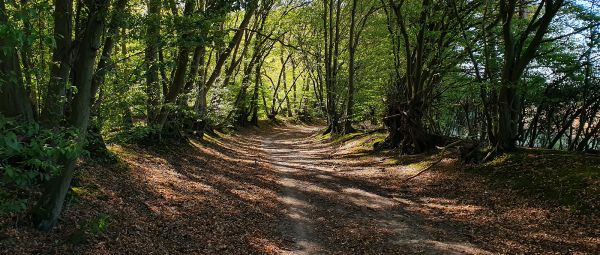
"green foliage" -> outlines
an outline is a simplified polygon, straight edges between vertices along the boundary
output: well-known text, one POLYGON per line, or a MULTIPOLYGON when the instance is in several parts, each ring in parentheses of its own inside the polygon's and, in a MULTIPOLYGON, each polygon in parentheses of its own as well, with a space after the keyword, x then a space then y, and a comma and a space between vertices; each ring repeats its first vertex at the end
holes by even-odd
POLYGON ((85 226, 85 227, 87 231, 92 233, 93 234, 98 234, 106 232, 110 222, 110 217, 107 215, 102 214, 92 220, 88 221, 85 226))
POLYGON ((116 134, 116 135, 109 139, 109 141, 114 143, 135 144, 150 144, 157 143, 159 138, 160 132, 160 127, 153 125, 148 126, 144 125, 142 126, 136 126, 130 129, 125 130, 116 134))
POLYGON ((27 201, 28 200, 19 198, 14 194, 0 190, 0 215, 4 215, 12 213, 19 213, 25 211, 27 208, 27 201))
POLYGON ((57 130, 44 129, 36 123, 23 123, 0 116, 0 213, 20 211, 25 210, 27 200, 21 196, 21 192, 35 187, 49 180, 53 176, 59 174, 62 167, 61 161, 75 159, 83 153, 77 143, 77 131, 67 129, 57 130))
POLYGON ((103 214, 98 216, 85 222, 84 225, 79 228, 73 232, 68 236, 66 241, 71 244, 76 245, 80 245, 86 243, 91 236, 98 235, 102 234, 106 232, 110 222, 110 216, 103 214))

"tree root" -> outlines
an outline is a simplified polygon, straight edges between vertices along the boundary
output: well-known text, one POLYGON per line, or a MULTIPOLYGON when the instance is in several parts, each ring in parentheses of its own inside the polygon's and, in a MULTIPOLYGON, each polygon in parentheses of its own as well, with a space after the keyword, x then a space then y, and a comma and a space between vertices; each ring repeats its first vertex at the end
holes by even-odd
POLYGON ((431 169, 439 163, 444 159, 443 155, 446 150, 463 142, 462 140, 457 140, 459 141, 456 141, 443 147, 437 147, 437 148, 442 150, 437 154, 439 155, 439 159, 424 169, 420 171, 416 174, 403 180, 401 183, 404 183, 419 176, 425 172, 431 169))

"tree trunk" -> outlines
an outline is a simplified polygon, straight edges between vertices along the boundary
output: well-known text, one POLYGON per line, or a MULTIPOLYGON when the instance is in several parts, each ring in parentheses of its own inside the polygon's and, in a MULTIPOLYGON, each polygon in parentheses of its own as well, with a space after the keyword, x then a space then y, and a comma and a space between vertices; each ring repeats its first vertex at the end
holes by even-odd
POLYGON ((206 69, 205 58, 206 50, 204 46, 200 46, 200 56, 198 65, 199 67, 198 76, 195 82, 196 95, 196 99, 194 103, 194 110, 201 118, 205 118, 206 110, 206 94, 207 90, 205 89, 206 75, 206 69))
POLYGON ((349 58, 348 81, 348 94, 346 102, 346 106, 344 116, 343 133, 351 133, 355 131, 352 126, 352 122, 354 115, 353 109, 354 103, 355 79, 355 58, 356 46, 358 45, 356 35, 356 24, 357 0, 352 0, 352 9, 350 19, 349 50, 349 58))
MULTIPOLYGON (((78 147, 81 148, 84 143, 89 122, 90 110, 90 104, 92 96, 91 86, 94 72, 93 72, 97 54, 97 51, 100 47, 101 36, 103 32, 105 19, 109 1, 107 0, 96 0, 91 2, 88 7, 90 11, 87 20, 88 23, 82 38, 78 55, 75 61, 74 70, 74 84, 77 88, 77 92, 73 99, 71 107, 72 109, 70 124, 79 131, 78 138, 78 147)), ((55 225, 62 210, 65 198, 73 176, 76 163, 77 157, 63 158, 65 167, 61 173, 50 180, 42 196, 33 213, 33 219, 36 227, 41 230, 48 231, 55 225)))
POLYGON ((384 142, 381 148, 398 148, 402 153, 411 154, 416 154, 428 151, 440 142, 436 136, 431 135, 426 132, 422 124, 423 115, 422 110, 417 106, 421 104, 413 103, 411 104, 394 104, 399 107, 390 107, 388 110, 388 116, 384 120, 389 132, 388 136, 384 142))
POLYGON ((103 119, 100 118, 100 112, 102 101, 103 101, 104 91, 101 87, 104 83, 107 73, 113 68, 112 63, 112 57, 113 51, 120 34, 120 29, 122 26, 124 15, 126 15, 126 8, 127 0, 118 0, 115 4, 111 16, 105 37, 103 46, 98 65, 92 79, 91 92, 91 126, 88 130, 88 135, 94 143, 89 143, 85 146, 87 151, 105 154, 107 151, 106 144, 100 132, 103 125, 103 119))
POLYGON ((438 2, 429 0, 423 0, 421 6, 418 19, 410 20, 405 17, 406 10, 403 6, 403 2, 392 4, 385 9, 388 16, 388 28, 393 37, 394 47, 393 52, 395 60, 395 85, 388 96, 387 109, 387 115, 383 121, 390 132, 382 147, 386 148, 399 148, 402 153, 411 154, 421 153, 431 149, 441 141, 439 136, 431 135, 423 124, 424 115, 430 108, 435 98, 435 92, 444 75, 451 67, 440 65, 447 57, 441 57, 451 52, 450 46, 453 38, 449 36, 448 28, 452 24, 447 24, 432 16, 448 17, 452 12, 447 6, 438 2), (406 61, 399 61, 401 57, 406 57, 406 61), (390 18, 390 12, 394 15, 390 18))
POLYGON ((240 43, 243 36, 244 32, 250 21, 257 7, 257 0, 251 0, 245 14, 243 19, 238 28, 232 39, 224 50, 224 51, 218 54, 217 61, 211 75, 207 80, 204 86, 204 90, 208 91, 212 86, 220 74, 223 66, 228 57, 230 56, 233 49, 240 43))
POLYGON ((517 91, 511 86, 504 86, 500 89, 498 103, 499 117, 498 115, 497 131, 495 136, 497 140, 496 144, 498 151, 510 151, 516 149, 516 143, 518 123, 519 120, 518 99, 517 91))
POLYGON ((533 119, 530 125, 529 130, 530 135, 529 140, 528 147, 534 147, 537 139, 538 133, 539 124, 539 119, 543 110, 544 110, 545 103, 543 101, 537 108, 533 119))
MULTIPOLYGON (((0 80, 3 84, 0 88, 0 113, 9 117, 19 117, 27 121, 33 121, 33 113, 29 99, 25 91, 23 83, 21 69, 18 60, 17 51, 13 45, 6 45, 6 41, 0 40, 0 53, 0 80)), ((0 25, 10 27, 9 20, 6 11, 4 0, 0 0, 0 25)))
POLYGON ((588 148, 593 148, 593 146, 591 147, 589 145, 590 140, 600 131, 600 122, 598 123, 597 123, 595 127, 589 131, 579 143, 576 150, 581 152, 587 150, 588 148))
MULTIPOLYGON (((205 49, 203 45, 195 47, 192 56, 192 60, 186 83, 184 87, 184 90, 186 93, 194 90, 194 86, 198 80, 201 75, 199 71, 201 63, 203 64, 203 61, 205 49)), ((181 99, 179 104, 185 107, 190 97, 186 97, 181 99)))
POLYGON ((160 108, 161 88, 159 81, 159 65, 157 58, 159 47, 161 42, 160 38, 161 8, 161 0, 149 0, 148 5, 148 9, 146 35, 145 61, 148 66, 146 73, 146 84, 147 106, 147 120, 149 125, 156 124, 160 108))
MULTIPOLYGON (((191 35, 189 31, 180 31, 181 37, 179 42, 180 46, 177 58, 177 64, 173 78, 173 82, 169 87, 168 92, 165 97, 163 106, 161 110, 161 117, 160 126, 163 127, 166 122, 171 111, 168 104, 175 103, 180 94, 183 92, 185 84, 186 73, 188 69, 189 61, 189 56, 191 48, 187 45, 189 38, 191 35)), ((189 17, 194 12, 196 0, 185 0, 184 17, 189 17)))
MULTIPOLYGON (((96 95, 100 87, 104 82, 106 75, 112 68, 111 56, 116 43, 123 20, 123 16, 125 15, 125 10, 128 0, 118 0, 115 4, 110 20, 107 33, 98 65, 92 81, 92 96, 96 95)), ((95 102, 94 97, 92 97, 92 105, 95 102)))
MULTIPOLYGON (((283 74, 282 78, 283 84, 283 89, 284 93, 288 91, 287 76, 287 71, 284 64, 283 69, 283 74)), ((286 111, 285 115, 286 117, 290 117, 291 115, 291 107, 289 97, 285 96, 284 99, 283 99, 286 105, 286 111)), ((283 54, 282 57, 283 58, 283 54)), ((283 59, 281 60, 283 61, 283 59)))
POLYGON ((234 104, 235 109, 233 110, 235 114, 235 120, 236 125, 241 126, 245 126, 248 118, 248 114, 246 100, 247 89, 249 85, 251 77, 251 74, 253 70, 253 63, 254 57, 244 68, 242 82, 241 81, 240 91, 239 91, 234 104))
POLYGON ((504 63, 502 69, 501 87, 497 98, 498 115, 496 121, 496 132, 493 137, 496 141, 491 141, 495 146, 497 152, 511 151, 515 149, 517 140, 519 123, 521 121, 520 110, 520 101, 517 88, 526 68, 534 58, 538 49, 541 45, 544 37, 552 20, 564 3, 564 0, 544 1, 539 3, 538 10, 544 9, 544 13, 539 17, 533 14, 533 19, 529 21, 526 31, 522 32, 519 38, 515 38, 515 26, 513 26, 513 18, 517 14, 516 5, 517 0, 508 0, 504 1, 500 1, 499 10, 502 21, 503 55, 504 63))
POLYGON ((260 63, 256 65, 255 80, 255 85, 252 100, 252 111, 251 124, 255 126, 258 126, 258 110, 259 106, 258 101, 259 91, 261 83, 261 72, 260 74, 261 68, 261 63, 260 63))
POLYGON ((296 79, 297 81, 296 74, 296 63, 292 58, 292 77, 294 81, 291 86, 291 87, 293 94, 291 105, 292 111, 290 115, 293 115, 298 113, 297 96, 297 86, 296 79))
POLYGON ((341 129, 337 112, 336 101, 336 88, 337 56, 339 40, 339 29, 339 18, 340 4, 339 0, 334 7, 334 0, 324 0, 324 10, 323 21, 325 34, 324 38, 325 58, 325 83, 327 94, 326 105, 328 121, 328 127, 325 133, 340 133, 341 129), (336 11, 336 19, 338 22, 334 22, 334 10, 336 11))
MULTIPOLYGON (((33 70, 32 55, 33 57, 32 46, 33 42, 24 42, 19 51, 24 72, 25 83, 24 86, 26 94, 29 98, 32 109, 34 119, 38 119, 39 115, 40 106, 38 100, 38 91, 33 87, 34 85, 32 77, 33 70)), ((32 26, 31 22, 28 17, 22 17, 23 27, 23 33, 26 38, 31 38, 32 34, 32 26)), ((20 0, 20 8, 26 8, 30 0, 20 0)))
POLYGON ((72 0, 55 0, 54 23, 54 38, 56 46, 53 52, 50 79, 44 103, 44 107, 42 111, 42 121, 52 126, 58 125, 64 118, 64 106, 66 102, 66 86, 69 76, 73 54, 72 45, 72 0))

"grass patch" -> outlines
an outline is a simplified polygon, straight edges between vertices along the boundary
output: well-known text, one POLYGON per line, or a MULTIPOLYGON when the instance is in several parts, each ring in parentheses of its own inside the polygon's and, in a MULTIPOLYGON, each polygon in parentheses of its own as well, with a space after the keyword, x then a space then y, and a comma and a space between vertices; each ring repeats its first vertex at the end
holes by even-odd
POLYGON ((319 141, 328 141, 330 140, 332 135, 330 134, 332 133, 327 133, 329 134, 319 134, 315 136, 316 140, 319 141))
POLYGON ((419 171, 428 167, 431 163, 430 161, 420 161, 418 162, 412 163, 408 165, 408 167, 413 169, 419 171))
POLYGON ((329 133, 325 134, 320 134, 315 136, 316 140, 321 141, 327 141, 333 143, 343 143, 351 140, 356 138, 360 136, 364 136, 365 134, 366 133, 359 132, 355 132, 353 133, 352 133, 341 135, 329 133))
POLYGON ((355 132, 357 133, 351 133, 343 135, 336 135, 332 137, 331 142, 336 143, 342 143, 353 139, 359 136, 363 135, 365 134, 361 133, 355 132))
POLYGON ((562 206, 567 206, 579 210, 598 210, 600 203, 600 157, 570 153, 542 150, 527 149, 508 154, 504 154, 492 161, 466 170, 468 171, 487 176, 493 184, 510 188, 525 196, 556 202, 562 206))
POLYGON ((360 146, 368 148, 373 149, 375 144, 384 142, 387 135, 386 133, 374 133, 370 135, 369 134, 368 139, 365 139, 360 146))
POLYGON ((71 187, 71 191, 73 194, 73 195, 81 198, 87 196, 91 195, 93 193, 86 187, 71 187))

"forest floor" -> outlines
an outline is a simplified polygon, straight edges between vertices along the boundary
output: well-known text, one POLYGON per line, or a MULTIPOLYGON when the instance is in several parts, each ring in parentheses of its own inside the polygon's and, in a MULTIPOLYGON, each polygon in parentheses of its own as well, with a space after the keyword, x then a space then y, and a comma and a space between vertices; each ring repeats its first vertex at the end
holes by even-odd
MULTIPOLYGON (((82 165, 74 183, 63 218, 57 228, 48 234, 32 230, 26 219, 3 220, 0 232, 0 254, 416 254, 494 254, 498 253, 597 254, 600 250, 600 215, 593 211, 583 212, 537 197, 524 195, 512 186, 494 184, 491 176, 469 171, 455 159, 449 158, 417 178, 404 181, 434 160, 436 154, 401 158, 390 153, 368 153, 366 148, 378 138, 374 135, 358 135, 343 141, 325 140, 318 135, 319 127, 295 125, 246 130, 239 133, 173 145, 148 147, 111 145, 109 149, 119 157, 119 163, 110 164, 91 161, 82 165)), ((504 164, 508 168, 516 168, 510 164, 504 164)))

